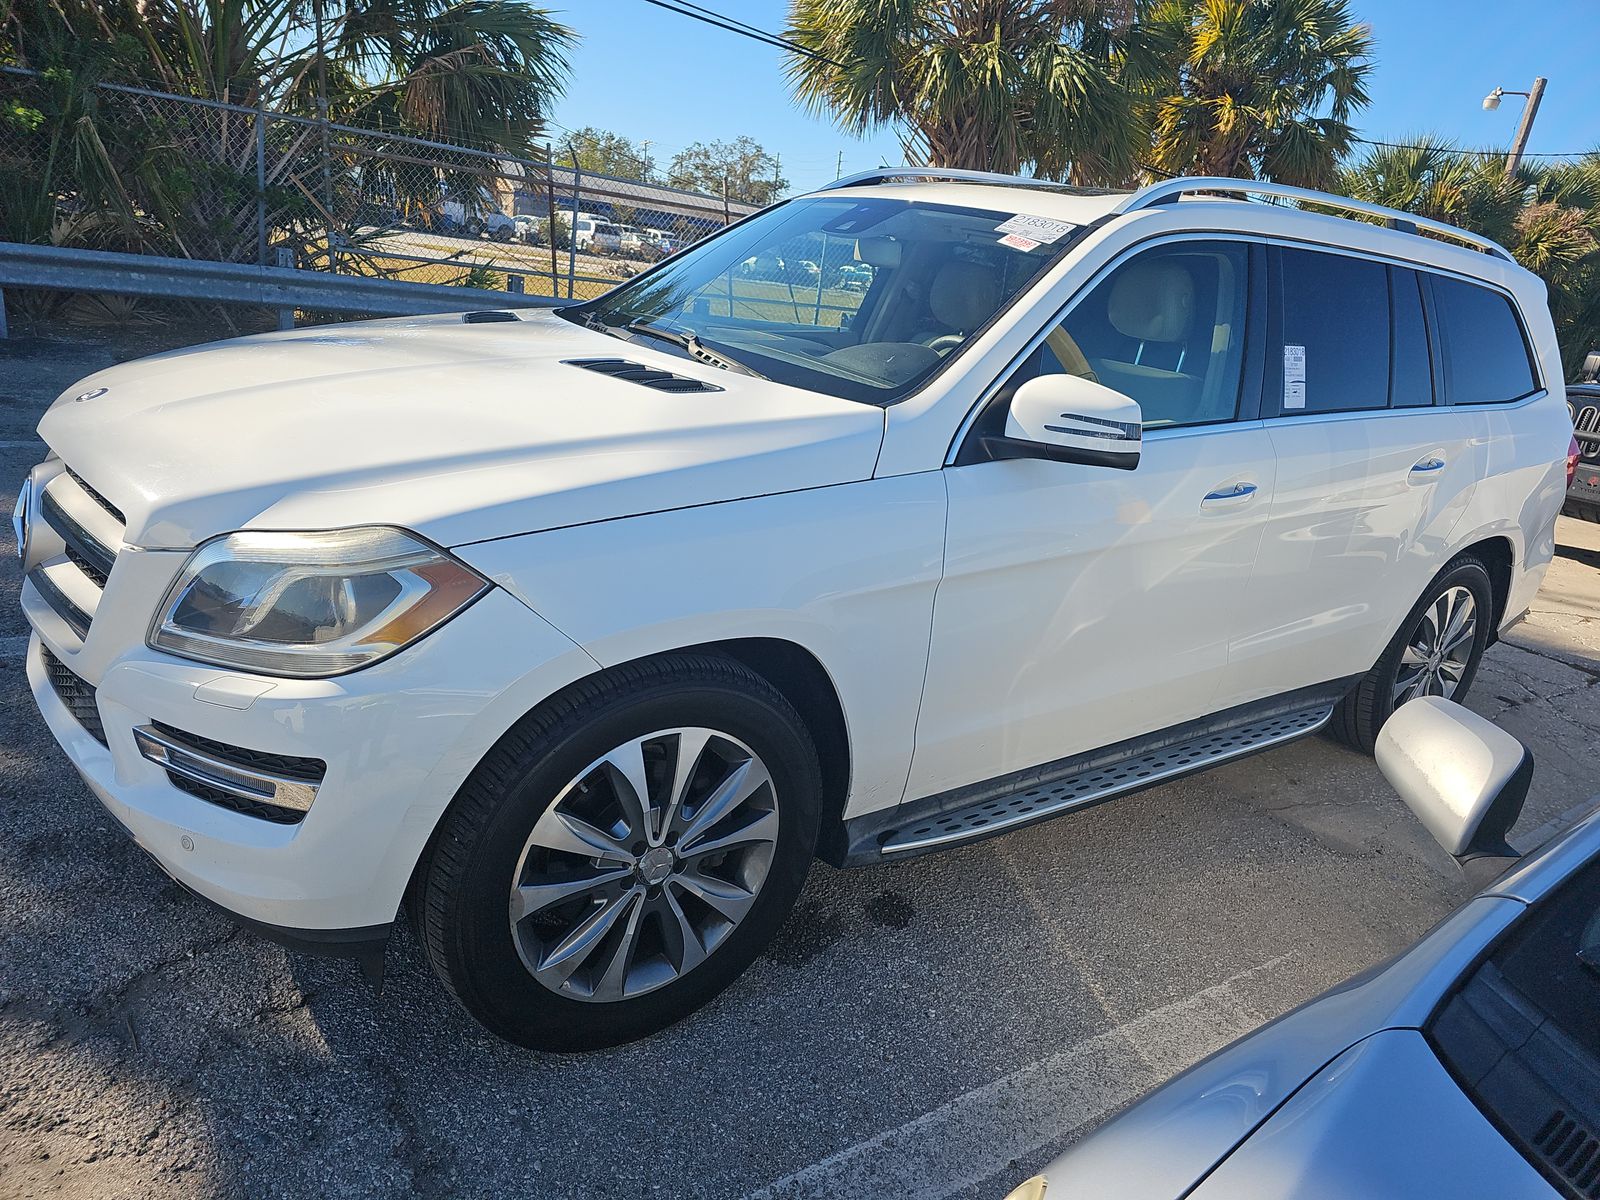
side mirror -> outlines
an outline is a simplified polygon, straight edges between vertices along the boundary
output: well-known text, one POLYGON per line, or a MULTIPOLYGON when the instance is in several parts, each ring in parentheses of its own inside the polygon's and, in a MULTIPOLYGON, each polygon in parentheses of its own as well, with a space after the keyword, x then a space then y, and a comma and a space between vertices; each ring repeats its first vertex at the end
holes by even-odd
MULTIPOLYGON (((1466 868, 1477 861, 1495 872, 1518 854, 1505 840, 1522 809, 1532 777, 1534 759, 1526 747, 1515 737, 1462 706, 1438 697, 1421 697, 1402 706, 1384 723, 1376 742, 1375 757, 1382 773, 1440 845, 1466 868)), ((1483 870, 1468 869, 1469 878, 1485 874, 1483 870)))
POLYGON ((985 447, 991 458, 1034 458, 1130 470, 1138 465, 1142 442, 1142 414, 1137 401, 1083 377, 1067 374, 1041 375, 1018 386, 1011 399, 1003 437, 985 439, 985 447))

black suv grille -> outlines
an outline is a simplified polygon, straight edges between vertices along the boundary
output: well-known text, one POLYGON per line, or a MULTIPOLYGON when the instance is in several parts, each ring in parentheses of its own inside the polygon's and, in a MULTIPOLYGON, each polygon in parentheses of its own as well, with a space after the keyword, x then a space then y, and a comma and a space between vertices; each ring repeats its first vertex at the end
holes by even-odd
POLYGON ((107 745, 107 739, 97 705, 96 689, 63 664, 46 648, 41 648, 48 678, 54 692, 85 730, 103 745, 107 745))
POLYGON ((92 500, 96 502, 103 510, 116 519, 119 524, 126 525, 126 519, 122 511, 108 501, 102 495, 89 485, 72 469, 67 467, 66 472, 92 500))

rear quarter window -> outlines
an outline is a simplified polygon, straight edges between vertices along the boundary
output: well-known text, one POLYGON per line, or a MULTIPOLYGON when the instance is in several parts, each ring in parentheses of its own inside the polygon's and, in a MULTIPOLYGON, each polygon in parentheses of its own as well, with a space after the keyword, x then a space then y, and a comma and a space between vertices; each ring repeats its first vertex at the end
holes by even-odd
POLYGON ((1518 400, 1538 389, 1526 338, 1519 319, 1508 298, 1499 292, 1454 278, 1435 276, 1431 282, 1443 362, 1446 397, 1451 404, 1482 404, 1518 400))

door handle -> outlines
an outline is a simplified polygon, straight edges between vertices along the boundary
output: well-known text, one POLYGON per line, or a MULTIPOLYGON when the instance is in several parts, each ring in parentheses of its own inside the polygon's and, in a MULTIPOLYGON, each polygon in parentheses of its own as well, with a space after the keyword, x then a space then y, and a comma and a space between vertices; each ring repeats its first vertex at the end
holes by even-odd
POLYGON ((1212 505, 1244 501, 1255 494, 1257 490, 1257 485, 1245 482, 1239 482, 1229 487, 1225 487, 1214 490, 1206 494, 1202 501, 1203 504, 1212 505))
POLYGON ((1410 475, 1417 475, 1435 473, 1444 469, 1446 462, 1442 457, 1431 456, 1417 462, 1410 470, 1410 475))

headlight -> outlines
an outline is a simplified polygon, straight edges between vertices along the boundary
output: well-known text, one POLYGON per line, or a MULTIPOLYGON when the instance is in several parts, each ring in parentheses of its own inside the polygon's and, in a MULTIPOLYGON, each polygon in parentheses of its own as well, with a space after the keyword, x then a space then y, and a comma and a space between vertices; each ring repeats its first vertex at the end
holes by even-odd
POLYGON ((476 600, 491 585, 465 565, 418 538, 396 529, 376 527, 305 533, 238 532, 207 542, 194 552, 166 596, 150 634, 150 646, 194 660, 269 674, 306 678, 338 675, 372 664, 424 636, 476 600))

